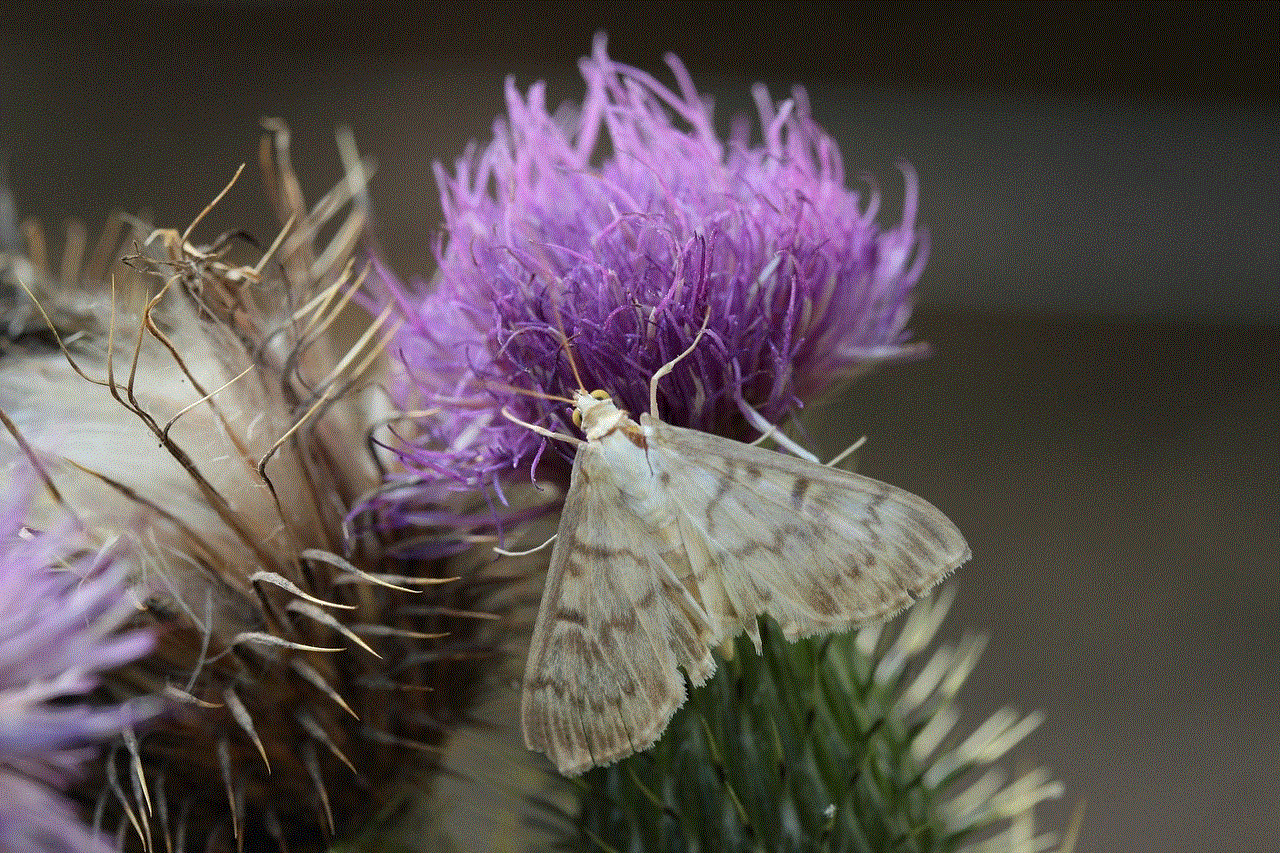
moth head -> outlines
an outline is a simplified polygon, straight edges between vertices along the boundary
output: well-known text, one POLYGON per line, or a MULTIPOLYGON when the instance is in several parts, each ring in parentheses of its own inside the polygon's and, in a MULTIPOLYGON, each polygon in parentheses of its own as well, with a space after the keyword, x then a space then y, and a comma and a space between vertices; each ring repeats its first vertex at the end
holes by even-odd
POLYGON ((575 394, 575 407, 572 414, 573 423, 585 432, 589 438, 603 433, 613 426, 614 422, 625 415, 613 403, 609 394, 602 390, 596 390, 589 393, 579 389, 575 394))

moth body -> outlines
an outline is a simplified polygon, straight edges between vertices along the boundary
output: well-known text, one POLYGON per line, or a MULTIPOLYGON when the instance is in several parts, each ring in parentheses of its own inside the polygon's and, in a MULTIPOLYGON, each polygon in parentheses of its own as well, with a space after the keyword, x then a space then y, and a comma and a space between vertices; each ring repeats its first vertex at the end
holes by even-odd
POLYGON ((656 537, 669 539, 676 522, 674 507, 665 491, 669 478, 660 477, 654 468, 649 449, 649 440, 653 433, 652 426, 638 424, 623 410, 618 409, 609 398, 594 397, 579 391, 575 405, 588 441, 578 452, 586 455, 582 463, 591 469, 589 475, 600 488, 617 488, 622 502, 656 537))
POLYGON ((588 442, 599 442, 615 431, 628 429, 639 430, 637 426, 624 410, 619 409, 605 392, 600 391, 590 394, 579 390, 575 395, 575 420, 583 431, 588 442))

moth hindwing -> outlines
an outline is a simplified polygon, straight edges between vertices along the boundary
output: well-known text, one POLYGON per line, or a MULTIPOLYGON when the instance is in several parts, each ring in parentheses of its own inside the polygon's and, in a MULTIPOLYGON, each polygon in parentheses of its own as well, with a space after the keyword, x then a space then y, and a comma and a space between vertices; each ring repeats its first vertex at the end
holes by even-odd
POLYGON ((887 619, 923 595, 970 556, 960 532, 941 512, 919 497, 876 480, 702 432, 669 425, 647 414, 637 423, 606 398, 578 392, 575 405, 587 440, 579 446, 528 656, 522 694, 522 728, 528 748, 545 752, 563 774, 574 775, 652 746, 686 696, 681 667, 696 687, 715 670, 711 649, 744 630, 760 647, 757 616, 772 615, 788 639, 866 625, 887 619))

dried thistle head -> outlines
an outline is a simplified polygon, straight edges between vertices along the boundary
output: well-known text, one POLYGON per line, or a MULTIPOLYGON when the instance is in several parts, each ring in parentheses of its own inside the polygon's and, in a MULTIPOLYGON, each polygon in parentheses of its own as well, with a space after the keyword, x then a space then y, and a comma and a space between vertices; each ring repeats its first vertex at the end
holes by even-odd
MULTIPOLYGON (((352 256, 364 226, 363 168, 352 154, 348 179, 313 206, 306 206, 288 159, 288 132, 276 125, 260 151, 268 192, 284 228, 258 261, 239 262, 235 238, 196 242, 199 219, 183 232, 156 230, 135 234, 110 285, 78 285, 93 307, 83 322, 43 309, 48 331, 38 334, 28 319, 0 362, 0 405, 48 472, 63 504, 80 516, 90 537, 128 539, 133 583, 147 606, 135 621, 160 628, 156 651, 111 676, 120 693, 165 695, 175 707, 166 721, 123 741, 103 767, 102 821, 130 845, 148 849, 315 849, 402 804, 406 792, 431 777, 450 731, 464 721, 497 636, 487 603, 502 584, 476 574, 463 537, 419 526, 387 532, 365 523, 360 500, 379 489, 388 463, 375 436, 395 415, 376 384, 381 348, 391 331, 384 316, 374 320, 349 350, 335 346, 335 329, 363 275, 352 256), (345 209, 331 240, 321 244, 318 232, 345 209)), ((70 292, 53 275, 34 275, 34 313, 70 292)))

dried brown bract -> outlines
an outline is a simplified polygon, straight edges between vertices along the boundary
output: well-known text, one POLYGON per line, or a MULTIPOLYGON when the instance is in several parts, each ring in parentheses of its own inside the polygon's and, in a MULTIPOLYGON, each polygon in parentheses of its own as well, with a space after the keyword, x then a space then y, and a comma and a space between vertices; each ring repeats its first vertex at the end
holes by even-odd
MULTIPOLYGON (((361 509, 397 463, 377 439, 398 417, 379 385, 381 350, 392 330, 385 314, 364 324, 349 347, 336 342, 360 310, 351 304, 366 271, 355 255, 366 224, 363 194, 366 170, 346 145, 348 178, 313 206, 306 205, 289 161, 287 129, 272 122, 260 152, 268 195, 283 228, 257 260, 240 260, 248 244, 233 234, 199 243, 200 217, 182 232, 136 226, 127 240, 109 234, 96 267, 75 264, 51 274, 37 230, 25 259, 7 254, 7 345, 0 363, 0 407, 50 476, 47 514, 69 510, 100 541, 126 540, 144 607, 134 621, 162 629, 156 652, 112 675, 108 688, 117 695, 160 694, 172 700, 172 712, 159 724, 122 739, 103 763, 101 777, 83 789, 101 826, 131 848, 154 850, 318 850, 336 835, 365 829, 371 819, 392 814, 436 771, 448 734, 465 720, 501 636, 494 596, 504 584, 479 574, 485 558, 451 526, 388 529, 361 509)), ((25 453, 10 441, 0 463, 25 453)))

